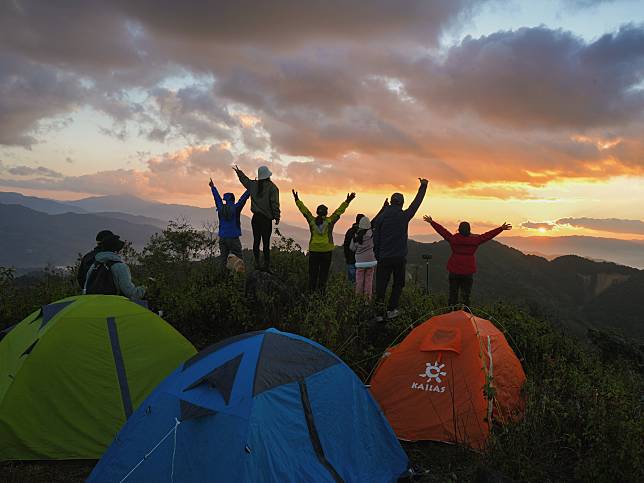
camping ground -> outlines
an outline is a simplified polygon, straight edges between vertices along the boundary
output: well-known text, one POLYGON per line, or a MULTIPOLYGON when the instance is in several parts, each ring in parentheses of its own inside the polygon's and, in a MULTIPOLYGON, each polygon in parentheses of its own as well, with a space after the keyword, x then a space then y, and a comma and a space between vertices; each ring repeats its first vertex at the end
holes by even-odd
MULTIPOLYGON (((487 316, 500 325, 512 347, 520 356, 528 381, 524 389, 526 404, 525 418, 516 423, 494 428, 488 445, 483 452, 473 452, 460 446, 425 442, 404 444, 412 463, 430 473, 418 481, 471 481, 478 474, 495 475, 522 481, 642 481, 644 477, 644 425, 641 396, 643 387, 641 351, 616 350, 614 346, 600 347, 564 334, 535 307, 528 308, 517 306, 509 299, 480 308, 482 316, 487 316)), ((218 269, 216 260, 208 256, 209 242, 203 234, 185 226, 172 226, 154 238, 141 252, 128 254, 135 278, 142 280, 152 276, 158 281, 151 297, 152 304, 163 311, 164 317, 199 349, 232 335, 273 326, 281 330, 294 332, 319 342, 335 352, 365 381, 385 348, 415 324, 442 310, 446 303, 444 293, 427 297, 420 288, 411 285, 406 288, 402 299, 403 315, 383 328, 375 329, 372 323, 373 313, 353 292, 340 274, 335 274, 325 295, 308 295, 304 293, 306 270, 306 257, 291 240, 280 240, 274 250, 275 272, 287 290, 283 293, 274 290, 246 292, 243 278, 228 277, 218 269)), ((3 303, 0 307, 2 327, 19 321, 41 305, 74 293, 73 278, 67 273, 50 272, 43 278, 24 284, 15 282, 9 270, 3 270, 0 283, 3 303)), ((83 481, 93 466, 93 462, 13 462, 0 465, 3 481, 83 481)))

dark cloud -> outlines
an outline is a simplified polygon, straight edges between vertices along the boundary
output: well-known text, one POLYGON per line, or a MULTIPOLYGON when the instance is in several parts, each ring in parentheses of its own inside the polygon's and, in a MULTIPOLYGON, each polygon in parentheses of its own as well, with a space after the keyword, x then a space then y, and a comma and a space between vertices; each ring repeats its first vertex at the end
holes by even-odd
POLYGON ((77 76, 51 66, 30 62, 12 55, 3 55, 0 51, 0 144, 29 147, 37 142, 34 133, 38 126, 40 120, 66 112, 81 104, 86 97, 86 91, 82 86, 77 76))
POLYGON ((42 176, 54 178, 60 178, 63 176, 61 173, 42 166, 34 167, 21 165, 5 168, 6 172, 12 175, 24 177, 25 176, 42 176))
POLYGON ((500 32, 476 39, 468 36, 458 45, 451 48, 443 60, 428 58, 415 64, 408 73, 405 83, 408 92, 431 108, 438 108, 448 114, 463 111, 474 112, 483 119, 506 126, 527 128, 538 127, 549 129, 572 128, 583 129, 596 126, 617 125, 641 119, 644 108, 644 90, 638 87, 644 78, 644 27, 631 25, 622 27, 618 32, 605 35, 589 44, 569 32, 541 27, 520 29, 516 31, 500 32))
MULTIPOLYGON (((284 168, 285 177, 321 190, 348 182, 363 186, 401 187, 421 173, 468 196, 530 198, 524 185, 540 186, 561 178, 596 178, 644 173, 644 147, 642 143, 644 90, 638 87, 644 77, 644 27, 628 26, 589 43, 568 32, 540 27, 469 38, 444 52, 433 51, 441 34, 475 10, 480 1, 378 0, 367 5, 359 0, 318 2, 279 0, 274 2, 140 1, 88 1, 51 2, 27 0, 0 5, 0 59, 13 59, 14 64, 0 65, 0 143, 27 146, 37 141, 42 121, 86 105, 109 116, 114 124, 100 127, 103 133, 122 140, 140 136, 156 142, 183 141, 189 146, 227 142, 230 149, 274 159, 291 154, 307 159, 284 168), (241 121, 240 112, 256 119, 248 124, 241 121)), ((169 182, 153 181, 172 190, 171 175, 201 173, 200 156, 213 160, 216 153, 198 155, 187 165, 171 155, 156 168, 175 162, 177 171, 165 170, 169 182)))
POLYGON ((555 224, 548 222, 538 222, 526 221, 521 224, 521 227, 529 229, 541 230, 545 230, 549 231, 555 228, 556 226, 555 224))
POLYGON ((560 225, 568 225, 581 228, 585 228, 598 231, 602 231, 616 233, 644 235, 644 221, 640 220, 632 220, 611 218, 609 219, 582 218, 563 218, 556 221, 556 223, 560 225))
POLYGON ((255 45, 274 45, 291 48, 295 45, 312 41, 329 40, 352 40, 356 41, 410 38, 420 39, 425 43, 435 43, 443 30, 484 1, 474 0, 428 1, 424 0, 378 0, 367 3, 361 0, 330 0, 314 2, 305 2, 298 0, 273 0, 269 2, 258 2, 254 0, 228 0, 213 2, 206 0, 192 0, 177 2, 170 0, 144 0, 136 1, 120 0, 115 2, 127 16, 139 22, 146 31, 158 36, 168 36, 196 41, 255 45))

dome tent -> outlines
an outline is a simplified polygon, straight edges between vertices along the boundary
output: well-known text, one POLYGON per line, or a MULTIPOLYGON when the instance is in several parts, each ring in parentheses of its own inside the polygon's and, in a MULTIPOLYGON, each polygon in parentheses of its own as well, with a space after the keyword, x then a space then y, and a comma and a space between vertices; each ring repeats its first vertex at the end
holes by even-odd
POLYGON ((165 376, 196 352, 191 343, 154 313, 121 296, 85 295, 67 298, 42 307, 14 327, 0 342, 0 460, 83 459, 98 459, 129 415, 165 376))
POLYGON ((504 336, 491 322, 461 310, 433 317, 417 327, 398 345, 392 348, 384 355, 371 380, 371 391, 386 415, 398 437, 405 440, 431 440, 463 443, 475 448, 481 448, 486 441, 492 420, 502 421, 517 415, 524 408, 520 390, 525 380, 525 375, 518 359, 508 344, 504 336))
POLYGON ((408 469, 408 460, 389 425, 371 396, 357 376, 336 355, 304 337, 269 329, 240 335, 211 346, 189 360, 163 381, 127 422, 88 479, 90 483, 121 481, 130 483, 151 481, 216 482, 393 482, 408 469))

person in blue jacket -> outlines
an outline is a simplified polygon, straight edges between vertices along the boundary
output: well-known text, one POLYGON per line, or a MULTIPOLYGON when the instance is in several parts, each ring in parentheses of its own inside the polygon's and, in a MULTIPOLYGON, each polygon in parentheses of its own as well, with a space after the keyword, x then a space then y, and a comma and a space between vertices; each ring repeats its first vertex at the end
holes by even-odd
POLYGON ((228 192, 223 195, 223 201, 211 178, 209 184, 213 195, 219 220, 219 246, 222 260, 225 265, 229 254, 233 254, 240 258, 243 258, 241 240, 241 213, 250 195, 248 190, 244 192, 237 203, 235 203, 235 197, 233 193, 228 192))

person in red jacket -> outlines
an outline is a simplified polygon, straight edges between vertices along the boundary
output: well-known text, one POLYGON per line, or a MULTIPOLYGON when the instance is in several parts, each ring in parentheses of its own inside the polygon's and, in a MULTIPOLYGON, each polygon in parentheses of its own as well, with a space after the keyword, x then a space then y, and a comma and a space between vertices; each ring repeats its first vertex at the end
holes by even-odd
POLYGON ((453 306, 458 303, 459 293, 461 291, 464 306, 469 304, 473 281, 473 274, 477 271, 475 253, 480 245, 492 239, 505 230, 510 230, 512 226, 506 223, 499 227, 480 235, 471 235, 470 224, 466 222, 461 222, 458 229, 458 233, 452 234, 429 216, 424 216, 424 220, 432 226, 450 245, 452 252, 447 264, 447 269, 449 273, 449 298, 448 305, 453 306))

